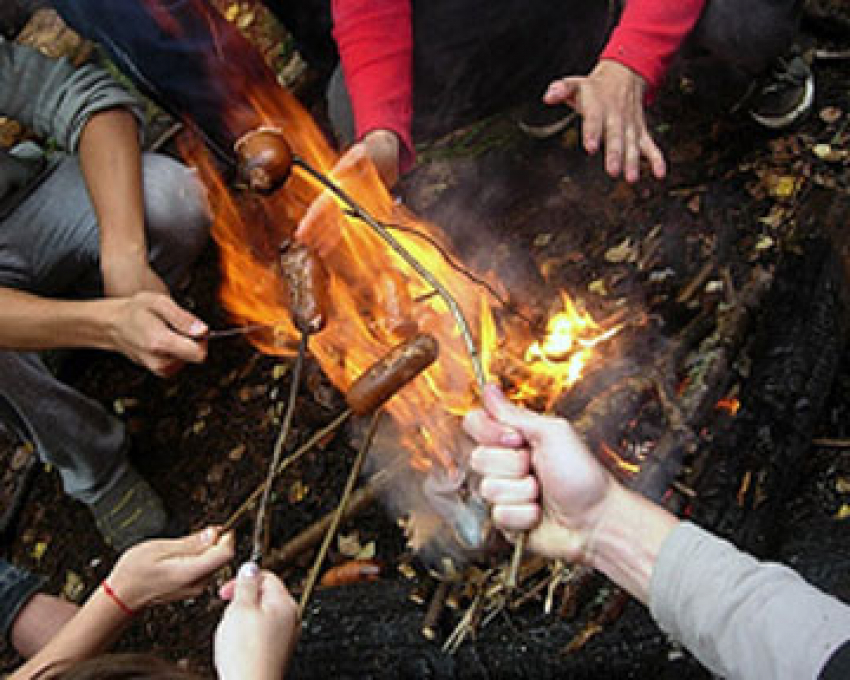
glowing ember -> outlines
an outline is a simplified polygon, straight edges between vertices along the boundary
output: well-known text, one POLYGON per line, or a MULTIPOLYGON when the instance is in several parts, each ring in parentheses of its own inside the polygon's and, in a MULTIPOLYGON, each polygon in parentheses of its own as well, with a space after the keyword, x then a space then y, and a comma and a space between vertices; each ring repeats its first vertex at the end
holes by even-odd
POLYGON ((719 400, 716 404, 716 408, 724 412, 733 417, 737 415, 741 405, 737 398, 726 398, 719 400))

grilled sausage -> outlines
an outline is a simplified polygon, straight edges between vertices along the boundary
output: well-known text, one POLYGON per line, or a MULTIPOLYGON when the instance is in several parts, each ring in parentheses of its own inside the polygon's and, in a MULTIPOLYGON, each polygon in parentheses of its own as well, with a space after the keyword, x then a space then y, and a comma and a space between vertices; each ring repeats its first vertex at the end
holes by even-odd
POLYGON ((294 325, 301 333, 316 334, 325 327, 327 320, 329 276, 320 259, 307 248, 300 244, 293 243, 286 246, 281 253, 279 260, 282 273, 287 285, 291 313, 294 325))
POLYGON ((353 412, 358 415, 364 415, 372 413, 435 361, 439 352, 439 346, 435 338, 429 334, 421 333, 408 341, 395 347, 358 378, 347 392, 346 401, 353 412))

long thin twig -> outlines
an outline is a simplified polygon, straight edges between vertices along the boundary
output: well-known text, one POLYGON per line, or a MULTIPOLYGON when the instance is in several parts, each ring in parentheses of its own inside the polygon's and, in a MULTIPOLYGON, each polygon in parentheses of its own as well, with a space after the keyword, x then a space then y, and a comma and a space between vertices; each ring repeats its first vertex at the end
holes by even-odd
POLYGON ((292 165, 302 169, 310 176, 331 192, 347 206, 351 215, 364 222, 431 286, 436 290, 446 303, 452 313, 465 344, 479 388, 483 388, 486 382, 485 374, 479 351, 472 335, 471 329, 462 309, 452 294, 386 227, 363 208, 337 184, 316 170, 308 163, 301 158, 295 157, 292 165))
POLYGON ((377 411, 373 416, 366 436, 363 441, 353 464, 342 496, 331 524, 328 529, 310 572, 299 602, 299 613, 301 617, 312 594, 329 547, 337 531, 354 488, 359 478, 366 455, 374 438, 380 419, 381 412, 377 411))
MULTIPOLYGON (((313 436, 292 454, 281 462, 275 471, 274 476, 276 477, 288 467, 300 459, 326 437, 342 425, 352 414, 351 409, 346 409, 327 425, 316 432, 313 436)), ((266 481, 264 480, 229 518, 222 527, 222 533, 228 532, 240 521, 262 493, 265 487, 266 481)))
POLYGON ((297 396, 299 390, 309 337, 308 333, 302 331, 299 343, 298 351, 290 384, 286 413, 274 447, 272 459, 268 469, 267 475, 256 516, 253 537, 251 560, 257 564, 261 562, 263 551, 263 535, 271 489, 285 444, 290 434, 297 396))

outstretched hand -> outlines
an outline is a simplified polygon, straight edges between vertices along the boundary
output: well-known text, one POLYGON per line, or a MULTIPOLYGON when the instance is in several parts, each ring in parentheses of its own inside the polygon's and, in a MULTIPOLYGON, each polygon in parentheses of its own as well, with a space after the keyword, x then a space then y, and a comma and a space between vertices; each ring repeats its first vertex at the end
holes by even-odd
POLYGON ((222 536, 217 527, 209 527, 201 532, 178 539, 153 540, 138 544, 123 554, 113 568, 108 580, 110 585, 129 608, 136 610, 151 604, 166 602, 189 598, 198 595, 213 573, 233 558, 234 545, 232 532, 222 536))
POLYGON ((666 161, 647 128, 643 102, 646 84, 640 75, 618 62, 602 59, 587 77, 567 77, 551 82, 543 100, 550 105, 566 104, 575 109, 583 118, 583 144, 587 152, 593 156, 604 144, 606 172, 613 177, 624 176, 628 182, 639 180, 641 156, 646 158, 655 177, 660 180, 666 176, 666 161))
POLYGON ((200 363, 206 358, 206 335, 209 329, 199 318, 182 308, 167 294, 148 292, 141 292, 117 301, 117 313, 112 317, 111 332, 113 347, 135 362, 145 367, 160 377, 169 377, 178 371, 185 362, 200 363))
POLYGON ((297 636, 299 622, 297 606, 282 582, 271 572, 260 570, 255 563, 242 564, 236 579, 222 587, 221 596, 230 602, 216 631, 214 649, 215 666, 219 677, 225 680, 248 678, 255 680, 278 680, 284 676, 297 636))
MULTIPOLYGON (((342 155, 332 171, 332 177, 343 179, 357 172, 367 172, 365 164, 370 163, 386 188, 391 189, 399 179, 399 164, 400 144, 397 134, 388 130, 375 130, 366 134, 361 141, 353 145, 342 155)), ((328 191, 324 191, 312 203, 301 220, 295 233, 295 239, 309 247, 320 256, 324 257, 335 248, 341 237, 341 222, 343 218, 335 200, 328 191)))
POLYGON ((571 561, 587 561, 593 532, 603 517, 613 481, 565 420, 536 414, 509 402, 496 385, 487 385, 483 393, 484 409, 470 412, 464 420, 464 429, 478 443, 471 455, 471 466, 481 476, 480 493, 492 506, 492 517, 495 524, 507 533, 529 531, 529 548, 542 554, 571 561))

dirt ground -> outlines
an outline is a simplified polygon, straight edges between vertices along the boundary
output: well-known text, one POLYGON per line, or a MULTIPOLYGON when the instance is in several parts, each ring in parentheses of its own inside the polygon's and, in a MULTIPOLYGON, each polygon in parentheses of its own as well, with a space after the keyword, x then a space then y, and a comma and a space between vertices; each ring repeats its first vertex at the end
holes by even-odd
MULTIPOLYGON (((740 284, 758 263, 775 263, 800 238, 798 218, 814 193, 850 193, 850 71, 847 59, 815 61, 818 90, 813 114, 795 131, 770 135, 750 122, 686 70, 671 77, 651 117, 652 128, 670 163, 670 175, 663 183, 644 179, 634 187, 605 177, 599 159, 588 159, 580 148, 575 127, 552 141, 534 142, 517 132, 509 112, 422 149, 420 163, 403 183, 399 193, 412 209, 445 228, 468 263, 498 263, 508 289, 521 290, 542 271, 550 290, 565 288, 601 315, 624 306, 659 314, 672 334, 695 309, 680 309, 670 302, 722 243, 729 277, 740 284), (662 246, 650 269, 643 272, 628 253, 660 228, 662 246), (480 248, 484 233, 490 247, 480 248)), ((64 376, 124 420, 133 438, 133 461, 162 494, 170 510, 186 530, 223 520, 261 482, 276 436, 279 410, 288 389, 289 362, 257 353, 246 341, 237 338, 212 340, 207 364, 187 368, 171 381, 160 381, 119 357, 91 353, 72 357, 62 368, 64 376)), ((63 496, 55 471, 41 469, 18 521, 13 538, 4 548, 8 558, 48 577, 47 590, 81 602, 108 572, 115 555, 102 543, 87 509, 63 496)), ((344 430, 284 474, 275 487, 273 543, 278 545, 336 505, 354 453, 344 430)), ((152 611, 139 618, 121 644, 122 648, 147 649, 197 669, 209 669, 212 632, 224 607, 214 595, 152 611)), ((414 588, 396 568, 408 558, 400 530, 380 507, 375 507, 342 529, 364 546, 372 542, 384 572, 377 587, 404 590, 414 588)), ((850 489, 846 484, 826 499, 816 491, 825 479, 850 479, 850 456, 840 448, 816 448, 795 510, 802 514, 836 518, 850 506, 850 489)), ((311 366, 310 389, 301 391, 294 439, 303 439, 339 411, 340 397, 311 366)), ((211 246, 203 258, 187 295, 181 300, 217 329, 228 326, 228 318, 217 302, 217 254, 211 246)), ((850 364, 846 361, 819 427, 819 436, 844 441, 848 433, 850 364)), ((6 436, 0 455, 7 495, 27 454, 6 436)), ((281 575, 298 591, 311 555, 281 575)), ((321 638, 321 609, 306 624, 302 644, 321 638)), ((811 42, 832 48, 843 46, 812 34, 811 42)), ((690 664, 679 677, 705 677, 690 664)), ((240 558, 248 554, 246 531, 239 540, 240 558)), ((347 559, 334 548, 331 563, 347 559)), ((421 613, 412 602, 397 605, 421 613)), ((16 662, 8 653, 3 659, 8 667, 16 662)), ((679 657, 671 652, 671 673, 679 657)), ((834 530, 847 531, 846 520, 834 530)))

